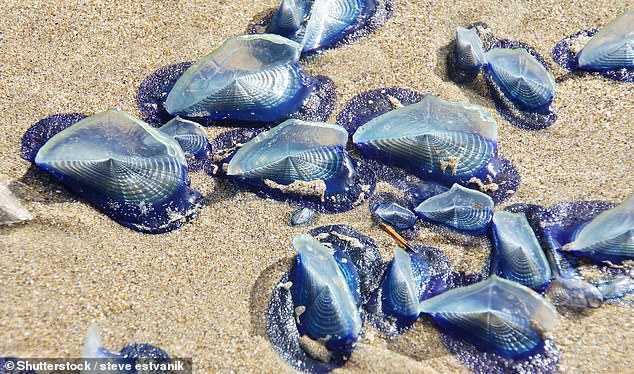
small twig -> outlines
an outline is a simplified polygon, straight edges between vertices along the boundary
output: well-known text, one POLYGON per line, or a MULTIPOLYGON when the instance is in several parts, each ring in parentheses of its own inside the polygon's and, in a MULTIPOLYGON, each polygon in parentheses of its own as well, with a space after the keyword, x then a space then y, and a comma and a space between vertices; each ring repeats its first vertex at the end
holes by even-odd
POLYGON ((401 246, 406 248, 412 251, 415 251, 413 247, 395 230, 390 226, 380 221, 379 225, 382 229, 392 236, 401 246))

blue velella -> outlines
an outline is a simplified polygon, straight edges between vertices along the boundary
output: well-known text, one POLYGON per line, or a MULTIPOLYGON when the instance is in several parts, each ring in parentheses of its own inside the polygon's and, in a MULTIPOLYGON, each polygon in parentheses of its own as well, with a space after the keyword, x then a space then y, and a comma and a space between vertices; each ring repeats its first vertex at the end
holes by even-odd
POLYGON ((321 339, 315 338, 321 335, 308 335, 307 325, 313 331, 321 331, 320 326, 335 328, 342 325, 340 321, 350 321, 350 336, 358 335, 360 323, 356 315, 369 301, 380 284, 384 266, 375 241, 345 225, 328 225, 311 229, 308 235, 297 237, 294 243, 298 255, 292 269, 284 274, 273 290, 270 302, 266 310, 266 331, 273 348, 290 364, 296 369, 309 372, 326 372, 343 365, 349 358, 354 344, 332 336, 321 339), (310 319, 307 324, 302 319, 310 315, 315 318, 319 313, 321 321, 310 319), (319 295, 316 304, 307 301, 310 295, 319 295), (300 297, 307 304, 296 304, 300 297), (336 295, 341 298, 335 300, 327 295, 336 295), (318 308, 306 315, 307 309, 318 308), (325 292, 318 292, 320 288, 325 292), (355 313, 352 308, 358 309, 355 313), (333 341, 328 343, 331 337, 333 341))
POLYGON ((605 211, 595 217, 589 222, 580 226, 578 230, 572 235, 572 242, 564 245, 561 249, 566 252, 569 252, 577 256, 588 257, 598 261, 608 261, 620 263, 626 260, 634 260, 634 194, 631 194, 623 203, 611 209, 605 211))
POLYGON ((304 53, 312 53, 336 46, 356 37, 360 34, 369 32, 381 25, 391 14, 391 0, 386 1, 382 0, 283 0, 280 6, 273 16, 267 28, 267 32, 284 36, 300 44, 304 53))
MULTIPOLYGON (((540 242, 550 266, 552 279, 548 285, 544 292, 547 298, 555 305, 559 307, 576 308, 597 308, 601 306, 603 302, 603 297, 599 289, 594 285, 583 279, 579 273, 568 260, 553 244, 552 231, 543 227, 544 222, 541 218, 549 216, 551 219, 550 211, 540 206, 527 204, 518 204, 518 206, 525 206, 522 210, 526 215, 529 222, 540 242)), ((572 214, 570 218, 575 217, 572 214)))
POLYGON ((446 61, 447 73, 450 79, 458 83, 463 83, 467 84, 471 82, 476 78, 486 65, 486 51, 491 48, 492 40, 492 34, 487 32, 488 26, 482 22, 478 22, 465 27, 457 27, 455 35, 455 40, 451 45, 446 57, 446 61))
POLYGON ((510 100, 521 108, 532 111, 547 111, 551 104, 555 94, 555 81, 553 75, 533 56, 526 49, 520 48, 515 49, 501 48, 493 48, 486 53, 487 69, 493 81, 510 100))
POLYGON ((337 117, 338 122, 350 131, 354 131, 353 140, 363 155, 374 160, 365 159, 364 163, 369 164, 379 178, 391 184, 409 196, 421 180, 439 187, 456 183, 485 192, 498 202, 508 199, 519 187, 520 177, 512 163, 508 160, 497 157, 497 124, 491 115, 481 106, 444 101, 431 95, 424 96, 410 90, 398 88, 385 88, 365 92, 352 99, 337 117), (383 167, 381 163, 399 168, 383 167))
POLYGON ((458 27, 456 34, 456 40, 454 48, 454 55, 459 69, 468 73, 476 73, 482 66, 486 64, 486 57, 483 47, 483 43, 478 34, 475 28, 466 28, 458 27))
POLYGON ((393 259, 388 266, 381 287, 381 304, 383 313, 396 319, 397 326, 408 326, 415 322, 420 314, 419 307, 420 301, 443 292, 446 287, 446 280, 443 276, 442 269, 432 269, 437 264, 426 260, 423 254, 407 252, 399 247, 395 247, 393 259))
POLYGON ((432 222, 441 224, 460 231, 471 234, 481 234, 485 233, 493 216, 494 201, 489 196, 481 192, 463 187, 455 183, 449 191, 433 196, 425 200, 415 208, 415 212, 422 218, 432 222))
POLYGON ((359 311, 359 300, 358 279, 354 279, 356 271, 347 256, 336 258, 343 255, 340 250, 335 254, 316 239, 309 235, 301 235, 294 238, 293 245, 297 252, 297 259, 291 277, 292 284, 291 290, 299 332, 308 335, 311 339, 323 342, 328 349, 338 351, 348 351, 353 348, 361 331, 362 323, 359 311), (347 258, 346 262, 341 260, 347 258))
POLYGON ((40 147, 25 153, 35 154, 33 162, 41 169, 51 174, 122 225, 140 231, 151 233, 165 232, 181 226, 187 219, 195 214, 202 201, 201 195, 189 187, 188 168, 184 153, 178 142, 171 137, 122 111, 115 108, 78 121, 52 136, 44 142, 39 138, 33 141, 26 139, 38 135, 28 131, 23 140, 24 147, 40 147))
POLYGON ((169 114, 199 121, 215 120, 224 121, 241 121, 260 124, 287 119, 299 110, 308 99, 317 86, 317 81, 303 72, 298 63, 301 47, 297 43, 277 35, 264 34, 260 35, 245 35, 228 39, 215 51, 190 66, 174 84, 165 100, 164 107, 169 114))
POLYGON ((553 276, 547 259, 534 232, 528 222, 525 214, 501 211, 494 214, 493 219, 493 239, 494 249, 491 259, 491 269, 492 273, 519 283, 527 287, 538 290, 546 286, 553 276))
POLYGON ((526 215, 527 220, 539 240, 544 244, 542 248, 550 267, 552 280, 550 282, 544 292, 547 298, 555 305, 559 307, 576 308, 597 308, 602 305, 603 299, 600 291, 592 284, 584 280, 577 271, 558 250, 552 246, 552 237, 546 233, 550 230, 548 229, 544 230, 542 217, 549 216, 548 210, 540 206, 531 204, 516 204, 506 208, 506 210, 515 213, 522 213, 526 215))
POLYGON ((559 203, 551 207, 540 212, 535 216, 535 220, 543 238, 543 242, 548 249, 547 253, 552 260, 553 264, 552 268, 557 268, 562 275, 568 277, 577 275, 572 265, 573 256, 561 250, 565 245, 573 241, 580 228, 589 222, 598 215, 603 212, 614 207, 614 204, 601 201, 582 201, 574 203, 566 202, 559 203))
POLYGON ((624 69, 634 70, 634 11, 628 10, 603 28, 593 36, 585 45, 577 56, 578 66, 581 70, 598 71, 624 69))
POLYGON ((314 216, 315 212, 313 209, 306 207, 301 207, 294 211, 291 215, 290 219, 291 225, 296 226, 302 226, 306 225, 311 222, 314 216))
MULTIPOLYGON (((505 209, 514 213, 524 213, 529 223, 541 245, 550 267, 553 279, 562 278, 562 282, 565 282, 565 279, 580 279, 581 277, 572 265, 561 253, 555 246, 552 240, 551 231, 543 225, 545 217, 550 217, 549 211, 540 205, 527 204, 516 204, 505 209)), ((564 288, 559 290, 573 290, 573 287, 564 288)), ((577 288, 583 288, 582 285, 577 282, 577 288)))
POLYGON ((419 286, 419 300, 424 300, 442 293, 452 284, 454 279, 449 259, 443 251, 434 247, 415 245, 413 251, 407 251, 411 259, 412 267, 416 281, 419 286))
POLYGON ((311 122, 291 119, 267 131, 261 133, 249 141, 236 151, 229 162, 226 173, 240 182, 269 191, 274 195, 289 196, 296 196, 304 202, 312 201, 317 209, 323 211, 337 210, 343 206, 351 207, 360 195, 362 187, 357 184, 358 175, 352 161, 345 149, 348 137, 346 130, 337 125, 320 122, 311 122))
POLYGON ((579 31, 563 39, 557 43, 552 52, 553 60, 564 68, 570 71, 584 70, 594 75, 599 75, 616 81, 634 83, 634 11, 628 10, 600 30, 595 28, 579 31))
MULTIPOLYGON (((482 71, 497 109, 503 117, 516 126, 527 129, 542 129, 552 124, 557 118, 556 111, 551 104, 555 95, 555 80, 542 57, 531 47, 525 43, 509 40, 501 40, 494 37, 486 24, 477 23, 465 28, 458 28, 453 49, 447 56, 447 72, 450 78, 459 83, 467 83, 473 81, 482 71)), ((477 89, 477 84, 472 87, 477 89)))
POLYGON ((168 365, 171 361, 169 355, 163 350, 149 344, 138 344, 136 343, 127 345, 122 349, 120 353, 112 352, 103 347, 99 330, 96 324, 92 323, 89 327, 83 350, 83 358, 92 359, 107 359, 109 363, 121 365, 129 365, 135 370, 125 371, 121 371, 124 373, 137 373, 135 365, 149 364, 151 363, 159 367, 162 365, 168 365))
POLYGON ((267 131, 260 134, 240 148, 232 158, 228 165, 227 174, 252 179, 267 180, 280 184, 287 185, 297 181, 308 182, 316 181, 321 182, 315 187, 319 194, 325 196, 326 192, 334 193, 346 190, 352 181, 352 177, 355 173, 348 155, 344 150, 347 139, 347 132, 339 126, 326 123, 309 122, 291 119, 267 131))
POLYGON ((515 282, 492 275, 489 279, 472 285, 453 289, 430 299, 424 300, 420 305, 420 311, 430 315, 440 327, 467 340, 482 350, 499 354, 508 357, 520 357, 530 353, 542 343, 544 334, 554 328, 558 321, 557 313, 554 307, 537 293, 530 289, 515 282))
POLYGON ((413 228, 416 222, 416 216, 408 209, 394 202, 386 202, 377 205, 372 212, 382 221, 400 230, 408 230, 413 228))
POLYGON ((183 119, 179 117, 175 117, 164 125, 159 128, 160 131, 174 138, 179 144, 184 153, 191 156, 198 161, 202 161, 208 159, 210 156, 210 145, 204 128, 199 124, 195 122, 183 119))
POLYGON ((492 158, 496 156, 497 125, 490 113, 476 105, 456 103, 442 100, 432 95, 426 95, 420 102, 396 109, 374 118, 357 129, 353 136, 353 140, 362 153, 385 162, 393 164, 424 178, 431 178, 465 184, 473 177, 486 175, 486 168, 492 158))
POLYGON ((412 261, 408 253, 399 247, 394 248, 394 257, 387 270, 382 286, 382 302, 383 312, 387 315, 395 317, 400 323, 405 325, 413 323, 419 317, 419 291, 420 287, 417 283, 414 274, 412 261))
POLYGON ((571 278, 557 277, 550 282, 545 292, 547 297, 554 305, 575 308, 599 308, 603 302, 603 296, 600 290, 595 286, 581 279, 571 278))
POLYGON ((354 230, 350 226, 344 225, 328 225, 318 227, 309 231, 309 234, 313 236, 326 246, 339 249, 349 257, 352 263, 359 273, 360 279, 361 303, 364 305, 368 303, 374 292, 379 286, 383 272, 383 263, 375 240, 354 230))

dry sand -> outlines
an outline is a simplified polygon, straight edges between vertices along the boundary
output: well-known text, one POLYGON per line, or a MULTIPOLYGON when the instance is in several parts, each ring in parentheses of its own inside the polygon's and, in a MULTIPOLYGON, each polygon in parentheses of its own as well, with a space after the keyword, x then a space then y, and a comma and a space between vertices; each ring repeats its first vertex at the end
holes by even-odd
MULTIPOLYGON (((134 93, 142 80, 160 66, 197 59, 210 52, 226 38, 244 33, 248 24, 276 6, 279 0, 97 1, 64 1, 3 0, 0 9, 0 174, 37 218, 25 225, 0 229, 0 355, 70 357, 80 355, 87 327, 93 319, 101 325, 106 347, 117 350, 129 342, 147 342, 160 346, 173 356, 193 357, 197 368, 207 371, 292 371, 272 348, 265 335, 263 313, 271 291, 293 255, 290 238, 307 230, 286 225, 292 206, 266 201, 200 174, 194 175, 192 185, 206 193, 211 201, 197 219, 172 233, 154 236, 141 234, 122 227, 42 174, 29 170, 29 163, 20 158, 20 139, 25 130, 39 119, 55 113, 80 112, 88 115, 114 106, 138 115, 134 93)), ((552 62, 549 51, 561 38, 582 29, 603 25, 625 10, 634 8, 633 1, 397 1, 393 18, 377 32, 348 46, 327 52, 304 65, 308 71, 327 75, 334 79, 339 95, 337 112, 347 100, 367 89, 399 85, 452 100, 476 103, 487 107, 499 121, 500 155, 513 160, 523 178, 519 191, 508 203, 524 202, 549 205, 564 200, 622 200, 634 189, 632 154, 634 87, 591 75, 561 80, 554 103, 560 119, 547 130, 531 132, 514 127, 500 117, 488 99, 446 80, 442 52, 452 39, 455 28, 478 20, 487 22, 498 36, 527 42, 545 56, 557 77, 566 73, 552 62)), ((561 370, 568 372, 628 372, 634 364, 634 313, 631 305, 608 305, 580 315, 567 314, 553 335, 562 352, 561 370)), ((370 329, 344 370, 461 372, 466 370, 442 345, 435 328, 428 322, 420 322, 414 330, 390 342, 370 329)), ((477 270, 486 258, 487 247, 464 248, 448 245, 441 235, 424 228, 417 242, 446 249, 455 268, 477 270)), ((384 255, 389 257, 393 243, 370 220, 366 203, 349 213, 320 217, 316 224, 345 223, 377 239, 384 255)), ((210 137, 220 130, 209 129, 210 137)))

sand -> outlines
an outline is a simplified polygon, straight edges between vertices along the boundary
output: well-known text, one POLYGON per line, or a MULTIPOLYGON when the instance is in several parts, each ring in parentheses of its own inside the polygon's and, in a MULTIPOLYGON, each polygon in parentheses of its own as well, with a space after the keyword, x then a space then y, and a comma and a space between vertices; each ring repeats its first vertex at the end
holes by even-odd
MULTIPOLYGON (((144 78, 161 66, 201 58, 229 37, 244 33, 248 24, 275 7, 278 0, 107 1, 58 1, 4 0, 0 9, 0 174, 36 218, 27 224, 0 229, 0 354, 24 357, 78 357, 89 322, 96 320, 102 328, 105 346, 116 351, 129 342, 148 342, 161 347, 176 357, 192 357, 200 372, 239 371, 287 372, 293 370, 273 350, 265 335, 263 313, 273 288, 293 255, 290 238, 309 229, 286 224, 292 206, 262 199, 199 173, 192 175, 192 186, 204 192, 210 201, 198 218, 174 232, 155 236, 136 233, 116 223, 19 158, 21 135, 39 119, 55 113, 77 112, 91 114, 114 106, 137 115, 135 91, 144 78)), ((550 51, 558 40, 579 30, 602 25, 634 5, 632 1, 567 2, 563 1, 397 1, 393 18, 379 31, 353 44, 327 52, 304 64, 308 72, 325 74, 334 80, 339 96, 336 114, 347 100, 368 89, 399 85, 452 100, 484 105, 499 120, 500 155, 514 161, 523 179, 520 189, 507 204, 522 202, 549 205, 560 201, 595 200, 621 201, 634 189, 632 154, 634 86, 592 76, 574 76, 560 80, 554 104, 560 119, 549 129, 531 132, 514 127, 500 117, 490 99, 446 80, 443 59, 456 27, 480 20, 488 23, 496 35, 529 43, 546 58, 557 78, 566 73, 552 62, 550 51)), ((628 372, 634 364, 634 314, 631 305, 608 305, 582 314, 566 313, 553 336, 562 353, 561 370, 565 372, 628 372)), ((441 344, 437 330, 427 319, 396 340, 388 340, 370 328, 344 371, 406 372, 417 371, 462 372, 467 370, 441 344)), ((415 244, 437 245, 447 252, 455 269, 478 271, 489 252, 487 240, 466 248, 450 244, 441 234, 424 227, 415 244)), ((347 213, 320 217, 314 226, 341 222, 377 239, 384 257, 389 258, 394 243, 370 220, 367 203, 347 213)), ((210 137, 224 130, 209 128, 210 137)))

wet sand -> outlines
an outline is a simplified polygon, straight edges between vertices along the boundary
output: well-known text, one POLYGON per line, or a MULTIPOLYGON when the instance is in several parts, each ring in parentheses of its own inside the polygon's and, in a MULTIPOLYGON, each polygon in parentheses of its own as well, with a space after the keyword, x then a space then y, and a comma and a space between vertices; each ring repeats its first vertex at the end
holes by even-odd
MULTIPOLYGON (((195 60, 209 53, 226 38, 244 33, 249 25, 277 6, 278 1, 216 0, 175 1, 51 2, 5 0, 0 9, 0 176, 37 218, 25 225, 0 228, 0 283, 3 301, 0 305, 0 356, 37 357, 79 357, 89 323, 94 320, 101 326, 105 347, 116 350, 133 341, 156 344, 175 357, 191 357, 200 371, 292 371, 266 339, 263 315, 272 290, 294 254, 290 239, 310 228, 288 226, 287 220, 294 207, 235 190, 230 182, 215 180, 200 173, 192 174, 192 185, 210 199, 198 218, 171 233, 153 236, 137 233, 115 223, 20 158, 20 140, 25 130, 42 118, 57 113, 95 113, 113 106, 137 115, 135 92, 144 78, 163 65, 195 60)), ((499 122, 499 154, 515 163, 523 179, 518 192, 504 205, 521 202, 549 205, 562 201, 595 200, 622 201, 634 188, 631 139, 634 135, 634 87, 594 76, 568 76, 551 59, 550 52, 559 39, 583 29, 602 26, 625 10, 634 8, 633 1, 566 2, 562 1, 396 1, 393 18, 377 32, 350 45, 326 52, 303 63, 307 72, 327 75, 337 84, 338 104, 331 121, 348 100, 365 90, 396 85, 436 95, 444 99, 484 105, 499 122), (476 21, 486 21, 497 36, 527 42, 543 55, 559 80, 554 104, 560 119, 548 129, 533 132, 516 128, 501 118, 487 97, 448 81, 444 69, 444 54, 457 28, 476 21)), ((628 372, 634 364, 634 316, 632 305, 607 305, 589 312, 565 314, 553 337, 562 354, 560 369, 565 372, 628 372)), ((445 349, 433 324, 424 319, 411 331, 391 341, 369 328, 344 371, 439 372, 465 372, 465 367, 445 349)), ((489 250, 486 240, 465 248, 450 243, 443 234, 423 226, 415 244, 435 245, 446 251, 455 270, 476 271, 482 267, 489 250)), ((367 203, 345 214, 321 215, 313 226, 345 223, 377 240, 382 254, 389 259, 393 243, 370 219, 367 203)), ((226 129, 208 128, 211 138, 226 129)))

